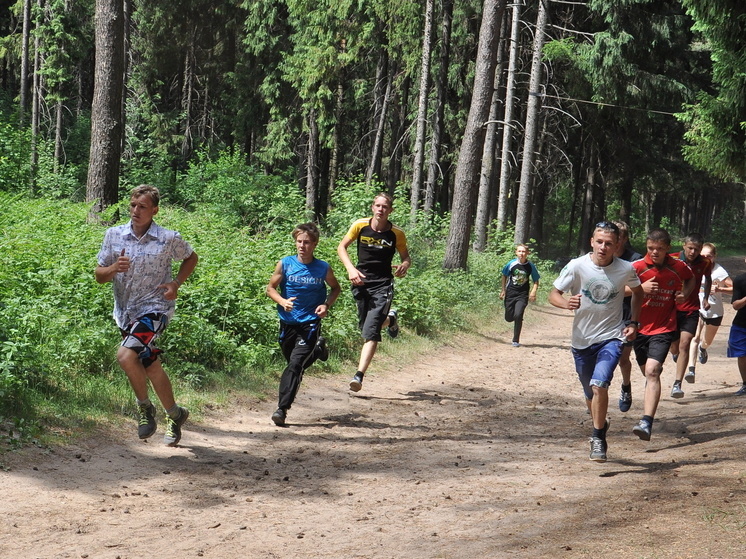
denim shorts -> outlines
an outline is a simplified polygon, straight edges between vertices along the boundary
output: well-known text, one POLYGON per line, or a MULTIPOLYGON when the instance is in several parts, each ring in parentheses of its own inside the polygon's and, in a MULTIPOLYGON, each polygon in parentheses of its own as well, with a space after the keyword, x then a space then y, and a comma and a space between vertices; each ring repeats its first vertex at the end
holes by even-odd
POLYGON ((614 371, 618 364, 622 351, 622 341, 618 339, 613 339, 591 345, 587 348, 581 349, 572 348, 572 352, 575 362, 576 370, 584 392, 586 399, 590 400, 593 396, 592 386, 608 389, 613 378, 614 371))

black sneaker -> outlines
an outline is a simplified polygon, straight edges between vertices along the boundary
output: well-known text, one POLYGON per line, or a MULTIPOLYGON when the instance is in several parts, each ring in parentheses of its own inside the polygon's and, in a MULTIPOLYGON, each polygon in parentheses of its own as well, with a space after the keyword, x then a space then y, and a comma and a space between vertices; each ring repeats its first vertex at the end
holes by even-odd
POLYGON ((185 408, 179 407, 179 414, 175 419, 167 414, 166 417, 166 432, 164 436, 164 444, 171 446, 176 446, 179 442, 181 438, 181 427, 187 420, 190 412, 185 408))
POLYGON ((395 338, 399 335, 398 315, 397 311, 391 310, 388 314, 389 324, 387 329, 388 333, 391 338, 395 338))
POLYGON ((349 384, 350 388, 353 392, 357 392, 361 390, 362 386, 363 378, 363 374, 358 371, 352 379, 349 384))
POLYGON ((631 386, 630 391, 626 391, 623 389, 621 389, 619 399, 619 410, 622 412, 627 412, 631 407, 632 403, 632 399, 631 386))
POLYGON ((674 363, 676 363, 678 359, 678 354, 671 354, 672 359, 674 363))
POLYGON ((329 351, 327 346, 326 339, 322 336, 320 336, 317 343, 318 353, 318 359, 324 362, 328 360, 329 356, 329 351))
POLYGON ((652 431, 652 425, 647 420, 641 419, 638 424, 633 427, 633 433, 637 435, 641 440, 648 441, 650 440, 652 431))
POLYGON ((696 375, 695 368, 690 366, 683 379, 689 383, 694 383, 696 378, 696 375))
POLYGON ((606 462, 607 458, 607 445, 606 441, 600 438, 596 437, 591 437, 590 444, 591 445, 590 460, 598 462, 606 462))
POLYGON ((286 411, 282 408, 278 408, 271 416, 272 421, 278 426, 285 426, 286 415, 286 411))
POLYGON ((740 389, 736 392, 735 391, 734 395, 739 396, 746 396, 746 383, 744 383, 740 389))
POLYGON ((152 436, 156 431, 157 426, 155 418, 156 410, 155 406, 151 403, 138 406, 139 421, 138 428, 138 435, 140 439, 146 439, 152 436))

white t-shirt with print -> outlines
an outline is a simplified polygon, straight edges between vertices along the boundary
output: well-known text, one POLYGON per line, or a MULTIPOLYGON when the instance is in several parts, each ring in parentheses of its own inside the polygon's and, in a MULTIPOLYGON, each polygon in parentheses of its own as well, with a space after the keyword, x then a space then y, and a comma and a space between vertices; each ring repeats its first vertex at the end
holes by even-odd
POLYGON ((595 344, 612 339, 621 339, 624 327, 623 312, 624 286, 636 287, 640 285, 640 281, 630 262, 615 257, 608 266, 601 267, 594 264, 590 253, 572 260, 567 264, 553 284, 558 290, 573 295, 582 294, 580 307, 574 313, 572 340, 572 348, 583 349, 595 344))
POLYGON ((721 283, 730 276, 725 269, 717 263, 715 263, 711 273, 712 286, 709 298, 710 308, 707 312, 701 307, 704 297, 705 278, 703 277, 699 292, 700 304, 700 313, 702 317, 707 319, 720 317, 724 316, 724 308, 721 293, 714 290, 716 284, 721 283))

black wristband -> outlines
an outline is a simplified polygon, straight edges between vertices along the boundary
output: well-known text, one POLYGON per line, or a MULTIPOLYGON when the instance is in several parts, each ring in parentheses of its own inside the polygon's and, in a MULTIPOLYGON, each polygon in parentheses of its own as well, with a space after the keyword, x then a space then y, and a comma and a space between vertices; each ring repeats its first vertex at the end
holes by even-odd
POLYGON ((624 322, 625 326, 629 326, 633 325, 637 328, 639 329, 640 325, 640 323, 636 321, 628 320, 624 322))

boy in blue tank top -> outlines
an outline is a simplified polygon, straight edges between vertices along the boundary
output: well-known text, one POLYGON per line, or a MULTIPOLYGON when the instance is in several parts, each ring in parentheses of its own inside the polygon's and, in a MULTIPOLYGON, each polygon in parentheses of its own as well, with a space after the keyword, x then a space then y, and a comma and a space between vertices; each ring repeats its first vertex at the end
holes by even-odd
POLYGON ((318 359, 325 361, 329 357, 325 339, 320 335, 322 318, 326 316, 339 295, 341 288, 329 264, 314 257, 314 252, 319 240, 319 231, 313 222, 296 226, 292 233, 298 255, 284 257, 278 262, 267 286, 266 293, 277 305, 280 322, 279 342, 287 364, 280 381, 278 407, 271 417, 277 426, 284 426, 287 414, 294 400, 300 385, 304 371, 318 359), (331 289, 327 295, 327 284, 331 289))

